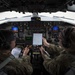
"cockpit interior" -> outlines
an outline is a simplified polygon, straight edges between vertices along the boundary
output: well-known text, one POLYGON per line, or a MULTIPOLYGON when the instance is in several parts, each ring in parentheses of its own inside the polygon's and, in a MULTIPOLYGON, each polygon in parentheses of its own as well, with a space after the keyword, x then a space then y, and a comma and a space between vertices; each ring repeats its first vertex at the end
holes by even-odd
MULTIPOLYGON (((74 3, 75 5, 75 0, 19 0, 21 1, 15 0, 1 0, 0 3, 0 15, 1 13, 0 22, 0 29, 7 30, 11 30, 13 31, 15 36, 16 36, 16 47, 18 44, 22 48, 26 47, 27 45, 30 46, 31 46, 29 54, 31 58, 31 62, 33 66, 33 74, 31 75, 50 75, 45 69, 43 65, 43 60, 41 56, 39 48, 37 48, 41 45, 33 45, 33 35, 35 34, 42 34, 42 37, 45 37, 49 43, 56 44, 54 45, 60 46, 59 41, 58 36, 59 38, 59 33, 64 29, 68 27, 74 27, 75 25, 75 21, 74 23, 75 19, 74 16, 75 12, 75 8, 73 7, 75 7, 74 3), (7 14, 3 15, 2 14, 7 11, 10 11, 10 13, 13 12, 14 11, 19 14, 22 14, 22 17, 18 17, 17 13, 15 17, 13 15, 11 18, 7 17, 12 15, 10 14, 10 15, 6 13, 7 14), (66 11, 73 12, 72 17, 74 18, 68 17, 63 16, 66 15, 67 14, 66 11), (50 15, 44 16, 46 15, 39 15, 40 13, 44 13, 42 12, 48 13, 53 15, 54 16, 52 17, 48 16, 50 15), (52 14, 59 12, 57 11, 63 12, 64 15, 62 16, 55 15, 52 14), (24 15, 28 12, 32 14, 33 15, 28 14, 30 15, 24 15)), ((37 36, 39 39, 39 35, 37 36)), ((59 14, 61 15, 61 13, 59 14)))

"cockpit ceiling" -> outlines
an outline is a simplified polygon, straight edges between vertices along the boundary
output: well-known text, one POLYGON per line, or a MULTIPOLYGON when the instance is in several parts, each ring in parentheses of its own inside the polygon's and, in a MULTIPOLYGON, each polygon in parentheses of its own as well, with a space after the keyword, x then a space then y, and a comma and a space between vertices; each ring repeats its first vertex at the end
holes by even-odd
MULTIPOLYGON (((61 11, 65 11, 67 8, 67 4, 73 1, 74 0, 0 0, 0 12, 7 11, 13 11, 24 12, 22 13, 27 12, 55 12, 59 10, 61 11)), ((75 2, 74 1, 74 3, 75 3, 75 2)))

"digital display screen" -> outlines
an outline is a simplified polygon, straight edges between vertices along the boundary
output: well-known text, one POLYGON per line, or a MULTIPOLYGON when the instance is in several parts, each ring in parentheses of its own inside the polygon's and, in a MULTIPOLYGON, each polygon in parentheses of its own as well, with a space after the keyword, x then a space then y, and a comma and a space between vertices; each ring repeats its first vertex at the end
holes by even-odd
POLYGON ((33 33, 33 45, 42 45, 42 33, 33 33))
POLYGON ((18 32, 18 27, 17 26, 13 26, 11 29, 12 31, 17 32, 18 32))
POLYGON ((59 29, 59 27, 57 26, 53 26, 52 29, 54 31, 58 31, 59 29))
POLYGON ((25 44, 28 45, 32 45, 32 36, 25 36, 25 44))
POLYGON ((32 36, 28 36, 30 37, 25 37, 25 40, 28 41, 32 41, 32 36))

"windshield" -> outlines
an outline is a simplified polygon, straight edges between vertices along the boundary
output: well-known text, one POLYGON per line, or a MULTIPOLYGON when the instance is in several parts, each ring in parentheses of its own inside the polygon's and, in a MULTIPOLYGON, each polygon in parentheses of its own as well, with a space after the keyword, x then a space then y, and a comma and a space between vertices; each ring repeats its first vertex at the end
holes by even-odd
MULTIPOLYGON (((58 12, 54 12, 52 13, 46 12, 38 13, 38 17, 41 17, 41 21, 60 21, 67 22, 73 24, 75 24, 74 22, 75 18, 74 15, 75 17, 75 13, 70 11, 63 12, 59 11, 58 12)), ((12 11, 7 11, 5 12, 1 12, 0 15, 0 24, 7 22, 16 21, 31 21, 31 17, 33 17, 33 13, 25 12, 25 13, 24 15, 21 11, 20 13, 15 11, 10 12, 12 11)))

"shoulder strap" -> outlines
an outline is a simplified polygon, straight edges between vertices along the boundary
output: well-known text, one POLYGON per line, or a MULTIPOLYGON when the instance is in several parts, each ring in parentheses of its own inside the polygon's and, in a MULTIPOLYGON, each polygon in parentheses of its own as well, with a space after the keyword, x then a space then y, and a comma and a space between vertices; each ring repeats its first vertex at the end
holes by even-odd
POLYGON ((12 60, 15 58, 13 55, 9 55, 11 56, 9 57, 0 64, 0 69, 1 69, 12 60))
MULTIPOLYGON (((75 67, 71 67, 70 70, 64 75, 75 75, 75 67)), ((68 54, 74 59, 75 60, 75 55, 68 54)), ((75 61, 74 61, 74 62, 75 62, 75 61)))
POLYGON ((5 72, 1 71, 0 70, 0 75, 7 75, 5 72))
POLYGON ((75 68, 72 67, 65 75, 75 75, 75 68))
POLYGON ((69 54, 70 55, 75 61, 75 55, 69 54))

